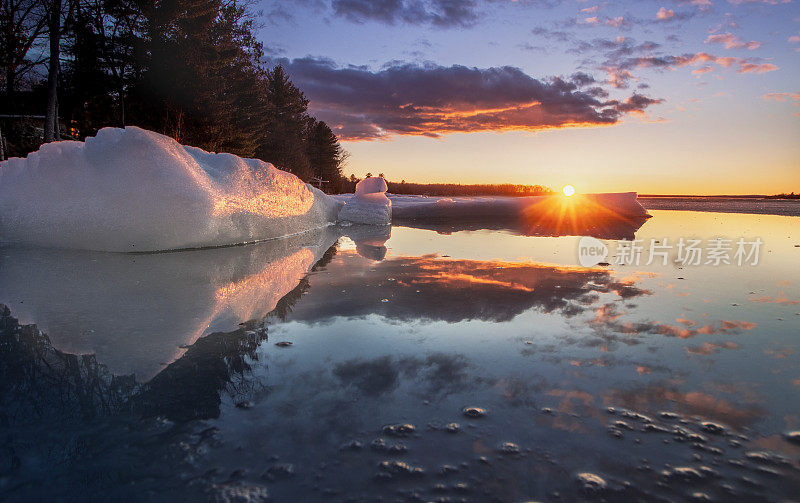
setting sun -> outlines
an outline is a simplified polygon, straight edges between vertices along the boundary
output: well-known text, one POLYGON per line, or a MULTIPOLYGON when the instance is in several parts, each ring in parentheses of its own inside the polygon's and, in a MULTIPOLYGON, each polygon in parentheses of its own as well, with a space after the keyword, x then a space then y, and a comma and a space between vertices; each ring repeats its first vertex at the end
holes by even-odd
POLYGON ((575 192, 575 188, 571 185, 565 185, 562 189, 563 194, 568 197, 574 195, 576 191, 575 192))

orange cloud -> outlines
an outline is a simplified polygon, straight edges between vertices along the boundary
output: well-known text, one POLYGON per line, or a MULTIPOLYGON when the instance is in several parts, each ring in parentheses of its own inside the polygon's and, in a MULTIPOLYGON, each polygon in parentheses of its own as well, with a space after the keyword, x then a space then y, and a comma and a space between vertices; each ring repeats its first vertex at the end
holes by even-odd
POLYGON ((601 25, 614 27, 619 28, 626 26, 630 24, 623 16, 615 17, 616 18, 592 16, 583 19, 582 23, 589 25, 601 25))
POLYGON ((774 92, 763 95, 763 99, 768 100, 772 100, 782 102, 790 101, 795 102, 800 102, 800 92, 793 93, 787 92, 774 92))
POLYGON ((739 347, 738 343, 728 342, 719 344, 713 343, 705 343, 700 346, 687 346, 686 349, 687 353, 692 354, 706 356, 717 353, 723 349, 738 349, 739 347))
POLYGON ((738 73, 756 73, 760 74, 778 70, 779 68, 778 66, 770 63, 765 63, 761 64, 742 62, 738 71, 738 73))
POLYGON ((721 331, 727 331, 740 329, 743 330, 751 330, 757 326, 756 323, 739 320, 731 321, 726 320, 722 320, 721 331))
POLYGON ((785 359, 796 352, 790 348, 786 348, 781 350, 774 350, 768 349, 763 351, 765 355, 771 356, 776 359, 785 359))
POLYGON ((307 57, 291 60, 283 58, 272 60, 271 64, 282 64, 310 99, 310 108, 318 118, 335 125, 334 129, 340 138, 349 141, 382 139, 395 135, 411 135, 435 137, 457 132, 504 131, 538 131, 559 128, 593 127, 617 124, 623 116, 643 112, 645 108, 661 102, 636 93, 626 99, 608 100, 606 91, 594 84, 592 77, 578 74, 568 79, 558 78, 535 79, 516 67, 475 68, 457 65, 445 66, 430 64, 423 65, 400 63, 375 71, 360 67, 340 67, 328 59, 307 57))
POLYGON ((705 66, 700 68, 699 68, 692 71, 693 74, 700 75, 711 72, 715 69, 714 68, 710 66, 705 66))
POLYGON ((744 58, 729 56, 719 56, 706 52, 690 53, 679 55, 629 57, 621 59, 613 59, 605 63, 602 68, 609 76, 608 82, 618 88, 626 88, 628 80, 635 79, 630 70, 646 68, 665 70, 670 70, 690 66, 696 66, 700 67, 692 72, 698 76, 712 71, 714 65, 724 68, 734 69, 738 74, 760 74, 778 70, 778 66, 761 58, 755 57, 744 58))
POLYGON ((789 305, 795 305, 800 304, 800 301, 796 300, 789 300, 782 292, 778 292, 778 295, 775 297, 765 295, 760 297, 754 298, 753 297, 749 298, 750 301, 756 303, 773 303, 786 306, 789 305))
POLYGON ((729 32, 723 33, 711 34, 706 38, 705 43, 713 43, 722 44, 727 49, 733 49, 744 48, 749 50, 753 50, 758 48, 763 44, 758 41, 751 41, 747 42, 735 35, 729 32))
POLYGON ((657 13, 657 19, 662 20, 673 18, 675 14, 673 10, 669 10, 662 6, 658 12, 657 13))
POLYGON ((747 3, 762 3, 772 5, 784 4, 791 3, 792 0, 728 0, 728 2, 735 5, 739 5, 747 3))

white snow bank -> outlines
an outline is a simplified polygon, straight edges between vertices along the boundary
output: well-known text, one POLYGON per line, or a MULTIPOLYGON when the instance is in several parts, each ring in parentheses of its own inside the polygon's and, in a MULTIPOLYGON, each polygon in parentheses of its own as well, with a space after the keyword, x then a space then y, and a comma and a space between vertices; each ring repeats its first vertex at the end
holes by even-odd
POLYGON ((259 160, 241 158, 231 154, 217 154, 181 145, 171 138, 135 127, 103 129, 84 142, 66 141, 46 144, 26 158, 13 158, 0 164, 0 241, 44 246, 109 251, 148 251, 228 245, 290 235, 325 226, 335 221, 341 202, 304 183, 294 175, 259 160))
POLYGON ((385 194, 388 188, 384 179, 380 177, 369 177, 359 182, 356 186, 354 196, 346 199, 346 204, 341 210, 338 217, 339 221, 371 225, 386 225, 390 223, 392 218, 392 203, 385 194))

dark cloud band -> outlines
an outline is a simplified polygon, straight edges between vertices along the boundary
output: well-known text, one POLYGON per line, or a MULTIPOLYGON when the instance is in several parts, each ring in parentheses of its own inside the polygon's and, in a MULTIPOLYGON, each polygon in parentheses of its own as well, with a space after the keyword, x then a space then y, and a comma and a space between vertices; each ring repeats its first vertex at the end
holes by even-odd
POLYGON ((277 59, 270 63, 283 65, 293 80, 308 96, 314 114, 329 123, 344 140, 371 140, 393 135, 421 135, 434 137, 449 133, 466 132, 520 130, 534 131, 553 128, 613 125, 625 114, 643 112, 647 107, 661 101, 636 94, 623 101, 605 99, 607 93, 599 87, 584 87, 594 82, 587 74, 575 74, 568 80, 557 78, 542 80, 531 77, 518 68, 509 66, 486 68, 395 63, 376 71, 363 67, 340 67, 330 60, 307 57, 293 60, 277 59))
POLYGON ((430 24, 441 27, 470 26, 474 24, 478 18, 475 0, 333 0, 331 4, 332 9, 335 14, 355 22, 376 21, 388 24, 402 23, 415 24, 430 24))

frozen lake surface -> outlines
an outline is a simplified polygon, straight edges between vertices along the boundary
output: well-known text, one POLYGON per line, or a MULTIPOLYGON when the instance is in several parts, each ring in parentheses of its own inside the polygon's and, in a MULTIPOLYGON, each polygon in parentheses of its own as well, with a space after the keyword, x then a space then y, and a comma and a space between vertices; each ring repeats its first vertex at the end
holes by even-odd
POLYGON ((790 216, 800 216, 800 200, 796 199, 791 200, 787 199, 738 198, 710 197, 640 197, 639 202, 647 209, 683 210, 734 213, 766 214, 790 216))
POLYGON ((285 240, 222 249, 143 255, 0 248, 0 302, 10 307, 0 323, 0 496, 2 501, 268 501, 703 501, 701 493, 716 501, 782 501, 800 494, 800 401, 800 218, 784 216, 652 209, 653 218, 628 228, 601 229, 594 233, 612 251, 602 266, 586 268, 578 266, 578 237, 484 228, 478 223, 451 228, 367 227, 331 228, 285 240), (762 240, 758 265, 646 263, 650 240, 673 245, 681 238, 762 240), (620 237, 640 239, 645 251, 640 264, 618 264, 620 237))

